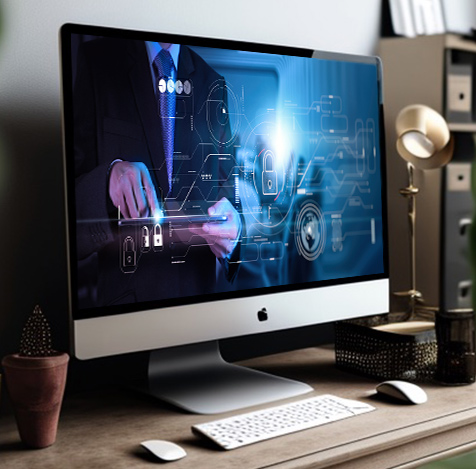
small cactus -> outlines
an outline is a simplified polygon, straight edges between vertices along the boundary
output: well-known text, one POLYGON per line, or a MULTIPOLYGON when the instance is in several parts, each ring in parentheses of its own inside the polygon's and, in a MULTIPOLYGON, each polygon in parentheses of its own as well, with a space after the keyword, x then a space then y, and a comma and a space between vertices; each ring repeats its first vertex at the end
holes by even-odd
POLYGON ((52 348, 51 329, 39 306, 36 305, 33 312, 28 319, 23 329, 20 345, 20 355, 30 357, 45 357, 53 355, 54 351, 52 348))

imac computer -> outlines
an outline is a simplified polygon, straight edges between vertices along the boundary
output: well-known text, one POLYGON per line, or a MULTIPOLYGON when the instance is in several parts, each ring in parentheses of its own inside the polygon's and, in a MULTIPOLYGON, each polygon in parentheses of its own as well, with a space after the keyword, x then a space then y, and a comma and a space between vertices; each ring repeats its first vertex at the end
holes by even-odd
POLYGON ((221 357, 217 344, 220 339, 277 331, 387 312, 389 298, 381 64, 377 58, 226 40, 67 24, 60 31, 61 42, 70 314, 75 357, 89 359, 150 350, 149 381, 150 393, 194 412, 215 413, 302 394, 312 389, 305 384, 226 363, 221 357))

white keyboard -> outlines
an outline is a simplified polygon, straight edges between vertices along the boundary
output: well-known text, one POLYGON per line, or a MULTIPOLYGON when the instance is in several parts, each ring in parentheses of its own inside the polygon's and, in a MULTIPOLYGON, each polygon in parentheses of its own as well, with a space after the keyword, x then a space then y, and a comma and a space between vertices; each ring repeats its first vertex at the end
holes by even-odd
POLYGON ((226 450, 234 449, 246 445, 325 424, 375 410, 371 405, 357 401, 341 398, 328 394, 292 402, 282 405, 264 409, 192 426, 192 431, 197 434, 203 435, 212 440, 226 450))

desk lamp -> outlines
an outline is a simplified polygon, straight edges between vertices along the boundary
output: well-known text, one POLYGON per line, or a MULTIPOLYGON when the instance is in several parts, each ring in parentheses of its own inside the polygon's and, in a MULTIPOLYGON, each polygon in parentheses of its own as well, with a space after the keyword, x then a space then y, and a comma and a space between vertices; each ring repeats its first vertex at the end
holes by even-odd
POLYGON ((453 155, 454 141, 444 118, 434 110, 424 105, 409 105, 402 109, 396 119, 396 127, 397 139, 396 146, 398 154, 407 162, 408 186, 400 190, 400 194, 408 199, 408 216, 410 232, 410 260, 411 264, 410 281, 411 287, 409 291, 395 292, 395 296, 408 297, 409 305, 408 320, 415 319, 415 308, 417 303, 421 302, 422 296, 416 287, 416 241, 415 232, 416 210, 416 196, 420 190, 414 185, 414 169, 427 170, 440 168, 449 163, 453 155))

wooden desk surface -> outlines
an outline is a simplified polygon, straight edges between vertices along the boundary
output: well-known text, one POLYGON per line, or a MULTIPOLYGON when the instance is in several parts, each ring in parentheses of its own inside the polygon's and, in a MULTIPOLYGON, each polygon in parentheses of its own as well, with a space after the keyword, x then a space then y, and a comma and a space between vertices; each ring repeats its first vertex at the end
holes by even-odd
POLYGON ((324 467, 362 469, 391 467, 410 468, 432 460, 453 455, 476 447, 476 389, 474 385, 459 387, 445 387, 434 384, 422 384, 429 397, 428 403, 417 406, 388 403, 375 398, 375 381, 335 369, 333 351, 325 348, 311 348, 248 361, 247 365, 277 374, 305 381, 312 385, 316 391, 303 397, 327 393, 368 402, 376 407, 378 411, 230 451, 224 451, 191 433, 191 425, 230 415, 234 413, 209 416, 187 414, 157 400, 124 390, 104 390, 68 396, 64 403, 55 446, 41 450, 26 450, 20 442, 13 417, 9 414, 0 416, 0 467, 9 469, 34 468, 150 468, 156 461, 139 446, 139 442, 148 439, 166 439, 182 445, 189 455, 185 458, 169 465, 174 468, 283 468, 319 468, 324 467))

